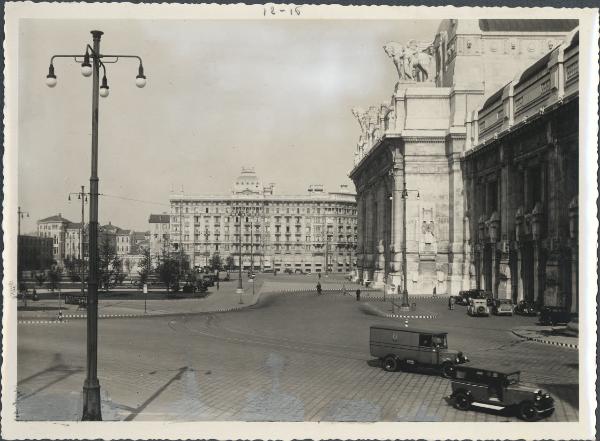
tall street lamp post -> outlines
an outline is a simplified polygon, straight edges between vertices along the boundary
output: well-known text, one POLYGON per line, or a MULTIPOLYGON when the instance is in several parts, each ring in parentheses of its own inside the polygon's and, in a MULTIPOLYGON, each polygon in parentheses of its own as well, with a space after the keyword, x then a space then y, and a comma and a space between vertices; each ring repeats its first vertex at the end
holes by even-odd
POLYGON ((57 81, 53 63, 56 58, 70 58, 81 65, 81 72, 86 77, 92 76, 92 135, 89 218, 89 261, 87 315, 87 342, 86 377, 83 388, 83 406, 82 421, 102 421, 101 410, 100 388, 97 371, 98 312, 97 308, 98 270, 98 195, 99 191, 98 164, 98 132, 99 96, 105 97, 109 96, 109 88, 106 76, 106 68, 105 64, 118 62, 122 58, 133 58, 139 60, 139 70, 135 81, 137 87, 145 87, 146 81, 141 57, 134 55, 114 55, 100 54, 100 43, 103 32, 95 30, 91 32, 93 39, 93 47, 88 44, 84 55, 52 55, 46 82, 50 88, 56 87, 57 81), (104 69, 102 83, 100 86, 100 68, 104 69))
POLYGON ((81 186, 81 191, 75 193, 73 192, 69 193, 68 198, 69 202, 71 199, 71 195, 76 195, 81 202, 81 225, 79 243, 79 262, 80 266, 81 288, 81 294, 85 296, 84 279, 84 262, 83 264, 84 256, 83 252, 84 234, 85 227, 84 218, 84 206, 87 201, 87 194, 84 190, 84 186, 81 186))
POLYGON ((228 214, 235 217, 235 218, 239 219, 238 225, 239 229, 238 234, 238 257, 239 255, 238 264, 238 286, 236 290, 236 293, 240 294, 240 298, 239 303, 241 304, 243 303, 242 296, 243 292, 242 271, 242 217, 245 213, 242 207, 233 207, 232 209, 228 210, 228 214))

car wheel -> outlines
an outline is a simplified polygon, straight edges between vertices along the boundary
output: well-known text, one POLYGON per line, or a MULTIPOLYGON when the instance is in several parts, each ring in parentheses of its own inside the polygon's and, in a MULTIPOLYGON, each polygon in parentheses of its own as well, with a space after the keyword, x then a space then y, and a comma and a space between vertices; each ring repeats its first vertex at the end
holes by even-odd
POLYGON ((535 408, 532 402, 528 401, 524 401, 519 406, 519 417, 525 421, 534 421, 538 419, 538 416, 535 408))
POLYGON ((389 372, 393 372, 397 371, 398 367, 398 363, 396 358, 395 357, 390 355, 390 356, 385 357, 383 360, 383 369, 389 372))
POLYGON ((458 391, 454 396, 454 407, 457 409, 465 411, 469 409, 471 406, 471 399, 466 392, 462 391, 458 391))
POLYGON ((442 365, 442 376, 445 378, 453 378, 454 372, 455 372, 455 368, 453 364, 449 362, 447 362, 442 365))

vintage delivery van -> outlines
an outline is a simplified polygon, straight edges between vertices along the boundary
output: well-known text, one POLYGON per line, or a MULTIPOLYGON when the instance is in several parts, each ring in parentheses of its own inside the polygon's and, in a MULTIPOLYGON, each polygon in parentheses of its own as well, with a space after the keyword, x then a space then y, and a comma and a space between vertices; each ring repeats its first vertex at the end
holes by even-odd
POLYGON ((469 360, 462 352, 448 348, 447 332, 382 325, 370 326, 370 354, 382 360, 382 367, 387 371, 395 371, 406 365, 420 365, 441 368, 443 376, 449 377, 453 375, 455 365, 463 363, 469 360))

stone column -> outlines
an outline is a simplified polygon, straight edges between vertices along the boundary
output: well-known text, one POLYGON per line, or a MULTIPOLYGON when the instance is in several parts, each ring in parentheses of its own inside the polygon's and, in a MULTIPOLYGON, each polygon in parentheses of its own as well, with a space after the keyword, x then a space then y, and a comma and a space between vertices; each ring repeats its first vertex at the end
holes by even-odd
POLYGON ((464 285, 465 277, 465 268, 469 268, 465 264, 466 259, 465 250, 467 244, 464 238, 466 233, 464 224, 466 207, 464 194, 465 190, 463 175, 460 165, 460 159, 456 153, 452 159, 450 172, 451 176, 449 192, 451 197, 450 202, 451 212, 449 222, 449 247, 448 251, 449 261, 449 269, 447 277, 447 294, 457 295, 464 285))
POLYGON ((366 201, 365 214, 367 222, 366 223, 366 236, 365 253, 365 263, 366 279, 372 280, 373 274, 373 263, 374 255, 373 251, 374 245, 374 218, 373 213, 375 209, 375 203, 372 190, 369 189, 366 201))
POLYGON ((478 226, 478 239, 479 251, 478 262, 479 266, 478 289, 485 289, 485 279, 484 272, 485 268, 484 264, 485 246, 485 219, 482 214, 479 219, 478 226))
POLYGON ((462 270, 462 290, 466 290, 471 289, 471 279, 470 281, 471 274, 472 254, 470 242, 470 223, 469 216, 464 216, 463 221, 463 252, 464 256, 462 270))
POLYGON ((510 245, 509 241, 512 221, 511 214, 512 209, 511 204, 511 172, 507 156, 509 151, 504 145, 501 152, 503 163, 502 169, 499 174, 500 183, 499 187, 500 195, 500 236, 499 234, 500 244, 499 281, 498 290, 498 298, 508 299, 512 298, 512 282, 510 264, 510 245))
POLYGON ((403 244, 404 212, 402 196, 402 192, 404 176, 404 166, 402 158, 394 162, 393 177, 392 206, 392 242, 391 265, 388 283, 393 283, 396 287, 401 286, 402 278, 403 244))
POLYGON ((497 212, 493 212, 489 222, 490 226, 489 225, 491 248, 492 272, 491 276, 492 282, 492 291, 494 298, 498 298, 498 293, 500 278, 498 257, 497 254, 498 239, 500 224, 499 217, 497 212))
POLYGON ((522 251, 522 246, 521 242, 517 242, 517 257, 516 274, 513 275, 516 277, 517 283, 517 302, 524 300, 523 276, 522 271, 523 260, 522 251))
POLYGON ((571 312, 578 312, 579 301, 578 300, 578 204, 577 197, 574 197, 569 205, 569 224, 571 260, 571 312))
POLYGON ((377 227, 375 232, 375 260, 373 280, 373 287, 381 287, 384 285, 385 265, 385 237, 384 232, 385 228, 384 224, 385 218, 385 208, 386 204, 385 197, 385 191, 383 179, 382 177, 377 188, 376 196, 377 202, 377 210, 375 214, 377 221, 377 227))
POLYGON ((543 266, 541 260, 541 245, 540 241, 541 237, 541 223, 543 212, 542 214, 541 204, 537 203, 535 206, 531 216, 532 234, 533 239, 534 265, 534 301, 540 305, 541 307, 544 303, 541 280, 543 270, 543 266))

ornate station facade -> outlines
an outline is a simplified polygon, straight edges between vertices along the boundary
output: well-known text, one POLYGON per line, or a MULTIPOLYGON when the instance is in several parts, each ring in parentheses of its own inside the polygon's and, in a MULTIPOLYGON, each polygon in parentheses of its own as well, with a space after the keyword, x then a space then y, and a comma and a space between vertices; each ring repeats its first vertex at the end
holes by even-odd
POLYGON ((444 20, 432 42, 387 43, 384 47, 400 77, 389 103, 353 111, 362 131, 355 153, 355 166, 349 174, 357 189, 358 233, 356 278, 373 281, 375 286, 405 287, 410 294, 456 293, 463 289, 479 287, 492 291, 496 297, 530 298, 546 304, 564 304, 575 308, 576 278, 572 274, 574 243, 568 221, 576 216, 577 174, 577 20, 444 20))

